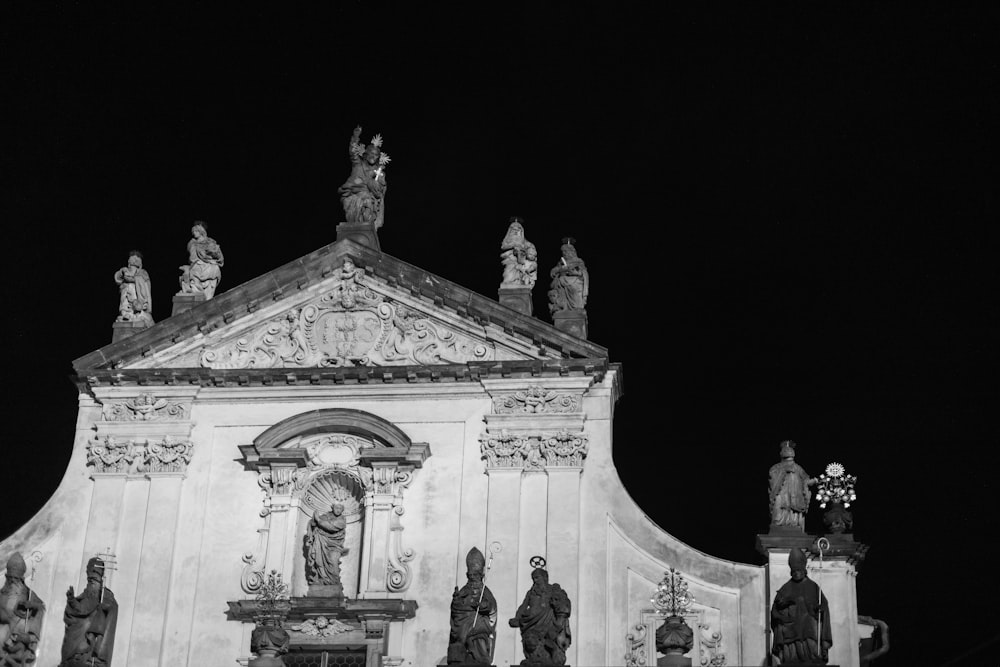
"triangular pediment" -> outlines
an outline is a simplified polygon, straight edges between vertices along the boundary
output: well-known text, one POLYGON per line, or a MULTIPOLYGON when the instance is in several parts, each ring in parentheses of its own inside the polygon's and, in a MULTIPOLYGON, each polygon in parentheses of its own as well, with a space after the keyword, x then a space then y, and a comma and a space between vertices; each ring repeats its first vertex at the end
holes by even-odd
POLYGON ((74 361, 78 374, 94 369, 280 369, 424 366, 579 358, 607 359, 606 350, 425 271, 350 240, 341 240, 131 336, 74 361))

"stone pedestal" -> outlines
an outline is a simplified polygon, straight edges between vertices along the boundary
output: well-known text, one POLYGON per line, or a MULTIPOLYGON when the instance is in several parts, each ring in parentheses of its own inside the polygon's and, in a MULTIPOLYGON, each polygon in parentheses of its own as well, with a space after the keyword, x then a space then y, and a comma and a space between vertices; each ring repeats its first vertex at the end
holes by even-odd
POLYGON ((112 343, 131 336, 144 330, 151 325, 145 322, 127 321, 115 321, 113 324, 113 332, 112 343))
POLYGON ((529 316, 533 315, 532 291, 530 287, 500 287, 498 291, 499 299, 500 304, 529 316))
POLYGON ((172 316, 190 309, 206 301, 208 297, 203 293, 179 293, 174 295, 173 300, 172 316))
POLYGON ((342 585, 331 585, 309 584, 307 596, 310 597, 343 599, 343 589, 342 585))
POLYGON ((336 240, 340 241, 345 239, 349 239, 358 243, 372 248, 377 251, 381 251, 376 229, 372 223, 356 223, 340 222, 336 228, 336 240))
POLYGON ((553 314, 553 322, 556 328, 567 333, 586 340, 588 334, 587 323, 587 313, 585 309, 570 310, 560 311, 553 314))
POLYGON ((691 667, 692 663, 691 659, 686 657, 682 654, 668 654, 657 659, 657 667, 691 667))

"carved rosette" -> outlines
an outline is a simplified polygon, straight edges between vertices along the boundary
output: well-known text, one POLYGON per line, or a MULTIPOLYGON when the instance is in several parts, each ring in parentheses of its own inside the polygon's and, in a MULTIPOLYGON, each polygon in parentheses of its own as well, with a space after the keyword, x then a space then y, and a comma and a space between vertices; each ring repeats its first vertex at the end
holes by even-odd
POLYGON ((363 269, 341 271, 341 283, 331 291, 266 323, 261 329, 236 340, 202 350, 199 360, 201 366, 215 369, 234 368, 320 367, 408 365, 427 365, 492 360, 496 354, 493 348, 470 336, 454 330, 407 306, 378 294, 366 285, 363 269))
POLYGON ((568 413, 579 412, 581 408, 581 396, 577 395, 547 390, 539 385, 532 385, 525 390, 507 394, 498 395, 493 398, 493 405, 495 414, 519 414, 568 413))
POLYGON ((102 440, 93 441, 87 445, 87 464, 93 467, 93 474, 124 474, 132 476, 142 476, 148 473, 184 473, 193 455, 194 444, 187 440, 182 440, 166 435, 159 439, 119 439, 109 435, 102 440))
POLYGON ((499 434, 485 434, 480 440, 482 457, 486 460, 487 469, 519 469, 528 471, 564 467, 582 467, 588 450, 588 437, 581 433, 570 433, 564 430, 555 433, 523 434, 513 434, 503 429, 499 434))
POLYGON ((170 420, 184 420, 188 418, 191 404, 171 401, 165 398, 157 398, 153 393, 144 393, 124 401, 105 403, 102 411, 104 420, 111 422, 124 422, 170 420))

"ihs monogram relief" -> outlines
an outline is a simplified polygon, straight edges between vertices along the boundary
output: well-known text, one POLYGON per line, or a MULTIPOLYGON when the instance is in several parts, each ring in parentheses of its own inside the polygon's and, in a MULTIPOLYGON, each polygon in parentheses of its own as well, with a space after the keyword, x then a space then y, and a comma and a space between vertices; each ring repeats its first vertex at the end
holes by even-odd
POLYGON ((562 393, 551 391, 537 385, 532 385, 526 390, 494 397, 494 412, 498 414, 510 414, 525 413, 529 414, 552 413, 564 413, 579 412, 581 408, 581 397, 577 395, 562 393))
POLYGON ((164 398, 157 398, 153 393, 144 393, 125 401, 105 404, 102 411, 104 421, 149 421, 175 419, 180 420, 187 419, 189 406, 176 402, 171 402, 164 398))
POLYGON ((342 282, 332 291, 304 306, 268 322, 262 330, 227 344, 204 350, 200 356, 200 366, 212 368, 337 367, 349 366, 429 365, 494 359, 494 352, 491 348, 468 336, 449 330, 422 314, 377 294, 364 284, 363 271, 347 262, 339 272, 342 282))

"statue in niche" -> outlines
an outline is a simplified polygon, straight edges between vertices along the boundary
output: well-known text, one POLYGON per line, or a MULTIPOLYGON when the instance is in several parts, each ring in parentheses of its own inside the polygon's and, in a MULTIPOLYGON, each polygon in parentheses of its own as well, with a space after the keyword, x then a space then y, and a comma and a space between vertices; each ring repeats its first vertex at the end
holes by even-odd
POLYGON ((198 221, 191 228, 192 237, 187 246, 189 257, 189 263, 180 267, 182 274, 179 279, 181 289, 180 294, 189 294, 200 293, 205 294, 206 298, 212 298, 221 279, 221 268, 224 263, 224 257, 220 247, 216 241, 207 236, 206 223, 198 221))
POLYGON ((347 222, 357 224, 361 223, 374 225, 375 229, 381 228, 384 221, 384 199, 387 187, 386 183, 385 168, 390 161, 390 156, 381 152, 382 139, 380 135, 375 135, 367 146, 359 141, 362 128, 359 126, 354 129, 349 145, 349 155, 352 166, 351 173, 343 185, 338 188, 347 222))
POLYGON ((58 667, 106 667, 111 664, 118 610, 118 604, 112 591, 104 587, 105 562, 97 557, 89 559, 86 569, 87 584, 85 589, 79 596, 75 596, 73 586, 68 588, 66 608, 64 615, 65 633, 62 649, 62 660, 58 667))
POLYGON ((461 589, 455 588, 451 604, 451 628, 447 658, 448 664, 492 664, 494 644, 496 635, 497 603, 492 593, 484 583, 485 556, 478 548, 473 547, 466 556, 467 572, 467 582, 461 589))
POLYGON ((794 461, 796 444, 790 440, 784 440, 780 446, 781 461, 769 469, 769 490, 771 521, 772 526, 790 528, 805 533, 805 515, 808 510, 810 498, 810 486, 815 485, 817 480, 809 477, 805 470, 794 461))
POLYGON ((501 288, 526 287, 530 288, 534 286, 537 278, 537 252, 534 245, 525 239, 522 219, 518 217, 512 217, 506 234, 501 245, 501 261, 503 268, 503 274, 501 288))
POLYGON ((39 641, 45 606, 42 601, 25 583, 26 566, 25 562, 19 553, 15 553, 8 559, 4 585, 0 590, 0 665, 7 666, 31 665, 35 663, 37 646, 39 641))
POLYGON ((510 627, 520 628, 522 644, 525 657, 519 665, 566 665, 566 650, 571 644, 571 635, 568 621, 571 611, 571 604, 567 594, 558 584, 550 584, 543 557, 535 556, 532 560, 533 570, 531 575, 533 584, 526 594, 514 617, 509 620, 510 627))
POLYGON ((581 310, 585 308, 589 291, 589 275, 583 260, 578 257, 573 238, 563 238, 562 256, 557 264, 550 272, 551 282, 548 294, 550 314, 564 311, 581 310))
POLYGON ((154 323, 151 313, 151 285, 149 276, 142 263, 142 254, 134 249, 130 253, 126 266, 119 269, 114 275, 114 279, 119 288, 120 296, 118 321, 145 323, 148 327, 154 323))
POLYGON ((832 637, 828 603, 817 583, 808 578, 806 571, 807 557, 800 548, 792 548, 788 560, 792 578, 781 586, 777 592, 771 608, 771 622, 773 637, 771 653, 780 658, 782 664, 793 663, 826 664, 832 643, 832 637))
POLYGON ((342 583, 340 573, 340 557, 349 551, 344 546, 346 534, 346 521, 343 504, 335 502, 328 513, 315 514, 310 522, 308 533, 305 540, 307 566, 307 580, 310 586, 310 593, 336 597, 342 596, 342 583))

